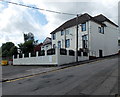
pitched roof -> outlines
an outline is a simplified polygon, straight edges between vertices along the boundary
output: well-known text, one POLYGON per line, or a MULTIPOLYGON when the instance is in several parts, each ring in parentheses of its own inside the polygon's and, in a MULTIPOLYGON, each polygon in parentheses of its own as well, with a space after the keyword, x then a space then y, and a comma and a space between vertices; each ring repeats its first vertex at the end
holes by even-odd
POLYGON ((43 46, 49 44, 53 43, 52 42, 51 38, 47 37, 44 41, 43 44, 43 46))
MULTIPOLYGON (((67 21, 56 29, 52 32, 49 34, 55 33, 61 30, 71 27, 76 25, 76 18, 72 18, 74 19, 71 19, 67 21)), ((78 24, 83 23, 89 20, 90 18, 91 20, 91 16, 86 13, 78 17, 78 24)))
MULTIPOLYGON (((81 15, 78 17, 78 25, 79 24, 81 24, 86 22, 90 20, 91 20, 101 25, 106 26, 103 22, 105 21, 109 21, 108 22, 113 24, 118 27, 117 25, 105 17, 106 16, 100 15, 93 17, 86 13, 81 15)), ((60 26, 49 34, 55 33, 59 31, 63 30, 67 28, 69 28, 76 25, 77 22, 76 21, 77 19, 76 18, 72 18, 74 19, 71 19, 67 21, 60 26)))
POLYGON ((112 24, 117 27, 119 26, 117 25, 106 17, 103 15, 101 14, 96 16, 95 15, 94 19, 100 22, 105 22, 106 21, 112 24))

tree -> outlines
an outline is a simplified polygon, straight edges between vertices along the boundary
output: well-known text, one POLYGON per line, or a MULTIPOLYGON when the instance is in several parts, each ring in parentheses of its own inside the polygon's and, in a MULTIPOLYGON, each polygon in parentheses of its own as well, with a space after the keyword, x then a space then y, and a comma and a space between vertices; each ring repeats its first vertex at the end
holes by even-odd
POLYGON ((34 50, 34 45, 35 47, 34 42, 33 40, 27 40, 29 41, 25 41, 22 45, 22 43, 18 44, 20 51, 20 53, 27 53, 35 51, 34 50))
POLYGON ((23 53, 24 52, 24 48, 23 43, 18 44, 19 48, 18 48, 20 52, 18 53, 23 53))
POLYGON ((35 40, 34 37, 33 33, 30 32, 27 34, 22 33, 24 34, 24 43, 22 43, 18 44, 19 48, 18 48, 21 54, 22 53, 26 53, 33 52, 34 51, 34 47, 38 44, 38 40, 35 40))
POLYGON ((18 48, 15 46, 13 46, 10 50, 9 55, 10 53, 10 57, 11 56, 18 54, 18 48))
POLYGON ((13 44, 15 43, 9 42, 5 42, 7 43, 2 44, 1 49, 2 47, 2 57, 12 57, 13 54, 17 54, 18 52, 17 51, 17 47, 13 44))
POLYGON ((26 41, 24 44, 25 50, 27 52, 33 52, 34 48, 34 41, 32 40, 28 40, 30 41, 26 41))

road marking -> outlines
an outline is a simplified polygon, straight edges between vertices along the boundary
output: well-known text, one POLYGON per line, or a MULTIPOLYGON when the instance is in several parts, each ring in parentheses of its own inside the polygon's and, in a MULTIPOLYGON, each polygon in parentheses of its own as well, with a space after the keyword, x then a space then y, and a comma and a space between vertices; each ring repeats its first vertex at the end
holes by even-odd
MULTIPOLYGON (((101 62, 99 61, 104 61, 106 59, 101 59, 103 60, 98 60, 91 62, 86 63, 82 63, 78 65, 74 66, 70 66, 69 68, 69 66, 67 67, 61 68, 54 70, 40 73, 37 74, 29 75, 25 77, 13 79, 6 81, 4 82, 12 82, 25 79, 33 77, 40 75, 45 74, 52 72, 60 71, 66 69, 67 69, 75 67, 79 67, 83 65, 94 63, 101 62)), ((3 83, 3 82, 2 81, 2 83, 3 83)))

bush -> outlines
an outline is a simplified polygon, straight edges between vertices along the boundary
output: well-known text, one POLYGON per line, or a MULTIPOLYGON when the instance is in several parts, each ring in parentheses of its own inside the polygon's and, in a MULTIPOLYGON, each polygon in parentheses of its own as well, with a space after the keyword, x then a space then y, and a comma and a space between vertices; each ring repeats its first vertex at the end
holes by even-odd
POLYGON ((20 53, 19 56, 19 58, 22 58, 22 53, 20 53))
POLYGON ((25 57, 29 57, 29 53, 25 53, 24 56, 25 57))
POLYGON ((31 57, 36 57, 36 52, 32 52, 31 55, 31 57))
POLYGON ((15 60, 17 58, 17 54, 15 54, 14 57, 15 60))

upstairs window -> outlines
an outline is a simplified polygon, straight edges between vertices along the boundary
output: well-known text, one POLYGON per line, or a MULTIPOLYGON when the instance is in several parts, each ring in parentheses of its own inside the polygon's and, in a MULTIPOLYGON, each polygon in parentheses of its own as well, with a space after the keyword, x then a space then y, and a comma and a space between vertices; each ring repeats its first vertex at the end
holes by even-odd
POLYGON ((54 34, 56 33, 52 34, 52 39, 55 40, 56 38, 56 34, 54 34))
POLYGON ((69 29, 65 29, 67 30, 65 32, 67 36, 69 33, 69 29))
POLYGON ((104 27, 101 27, 101 33, 104 34, 104 27))
POLYGON ((86 23, 83 23, 81 26, 81 31, 86 31, 86 23))
POLYGON ((61 31, 61 36, 64 35, 64 30, 61 31))
POLYGON ((69 48, 70 46, 70 39, 67 39, 65 43, 66 48, 69 48))
POLYGON ((104 33, 104 27, 98 27, 98 29, 99 33, 105 34, 104 33))

